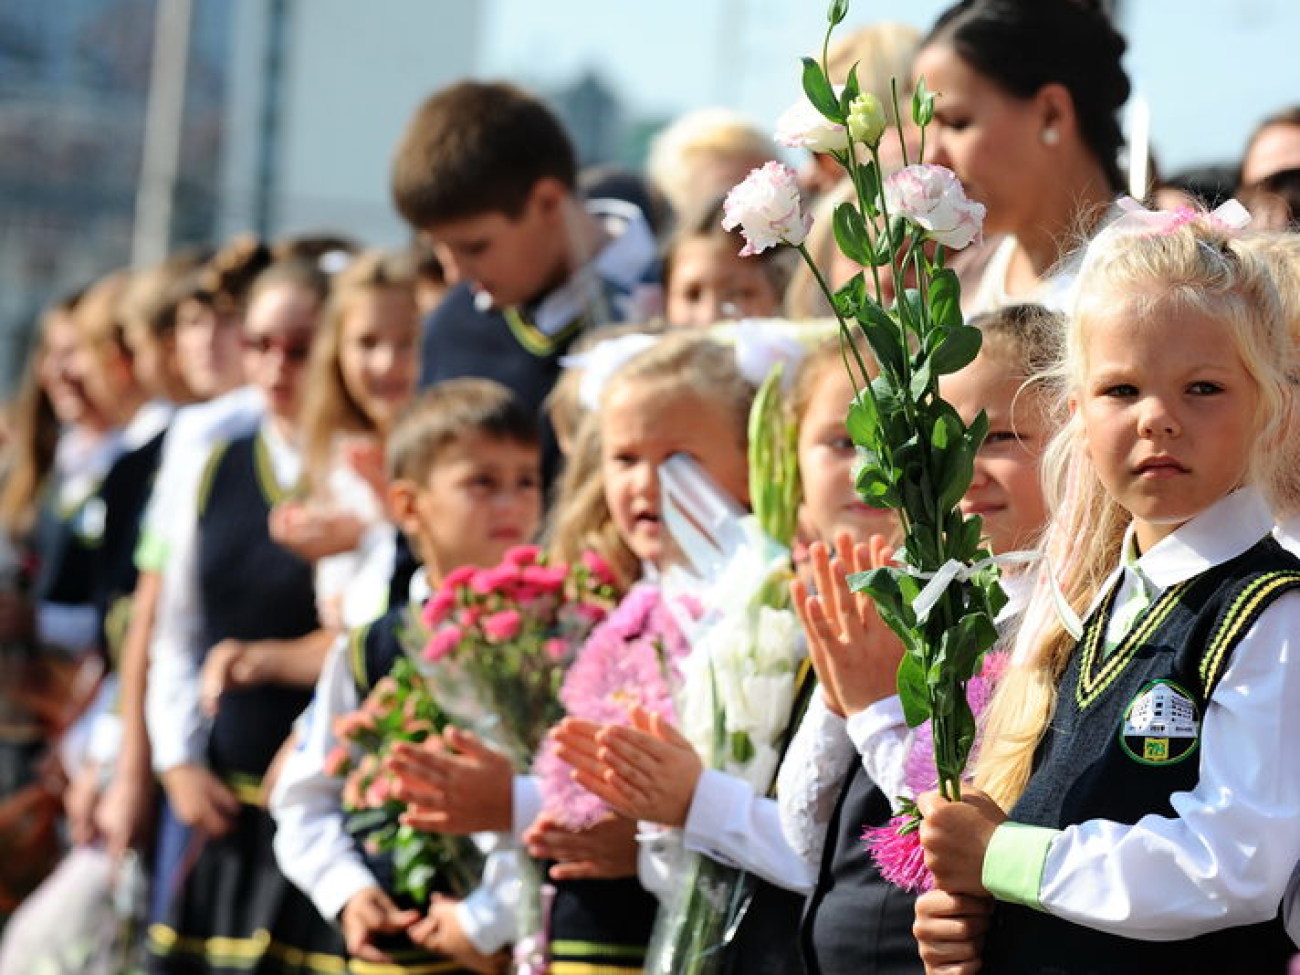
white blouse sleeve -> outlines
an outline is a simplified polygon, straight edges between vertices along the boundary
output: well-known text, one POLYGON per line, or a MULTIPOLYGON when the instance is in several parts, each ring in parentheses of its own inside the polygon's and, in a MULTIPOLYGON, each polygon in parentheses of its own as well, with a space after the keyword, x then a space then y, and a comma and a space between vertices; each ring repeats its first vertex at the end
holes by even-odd
POLYGON ((915 739, 912 729, 907 726, 900 699, 897 695, 892 695, 847 718, 846 730, 859 754, 864 769, 872 781, 890 801, 893 806, 897 797, 909 795, 905 771, 907 759, 915 739))
POLYGON ((1264 921, 1275 916, 1300 853, 1300 764, 1287 760, 1300 736, 1300 592, 1282 595, 1256 622, 1236 650, 1207 707, 1202 728, 1200 777, 1196 788, 1170 797, 1177 817, 1147 815, 1132 826, 1099 819, 1068 827, 1051 842, 1040 887, 1043 908, 1065 919, 1111 933, 1148 940, 1182 939, 1218 929, 1264 921))
POLYGON ((776 885, 798 893, 811 890, 814 870, 784 837, 775 800, 756 795, 752 787, 742 779, 707 768, 698 780, 683 832, 685 847, 691 851, 703 854, 724 864, 748 871, 776 885))
POLYGON ((844 720, 826 706, 822 693, 819 689, 813 695, 778 772, 777 785, 777 801, 781 827, 786 841, 810 870, 816 870, 820 864, 827 831, 845 775, 854 754, 854 745, 847 733, 844 720))
POLYGON ((333 732, 334 719, 357 709, 360 700, 348 666, 348 637, 340 635, 325 662, 310 705, 298 721, 296 745, 284 763, 268 806, 277 824, 273 847, 281 871, 310 898, 325 919, 334 919, 357 893, 378 883, 365 864, 346 828, 342 802, 342 779, 325 774, 326 759, 338 743, 333 732))
POLYGON ((209 723, 200 706, 199 681, 201 662, 208 648, 202 645, 202 612, 198 587, 197 532, 192 511, 188 530, 170 532, 169 556, 163 575, 151 644, 145 707, 145 713, 155 771, 161 773, 182 764, 203 764, 209 723))

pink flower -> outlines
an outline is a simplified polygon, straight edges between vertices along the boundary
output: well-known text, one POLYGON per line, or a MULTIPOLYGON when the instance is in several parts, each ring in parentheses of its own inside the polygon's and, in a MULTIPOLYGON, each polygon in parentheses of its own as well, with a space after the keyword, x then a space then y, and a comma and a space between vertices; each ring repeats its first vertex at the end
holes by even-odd
POLYGON ((562 590, 568 577, 568 569, 563 566, 526 566, 521 571, 522 581, 525 585, 534 587, 542 593, 556 593, 562 590))
POLYGON ((924 862, 924 851, 920 844, 919 830, 900 832, 901 827, 909 822, 908 817, 896 816, 886 826, 867 828, 863 834, 863 841, 879 868, 883 878, 904 890, 917 893, 928 891, 934 887, 934 879, 924 862))
POLYGON ((969 200, 955 174, 945 167, 927 164, 908 166, 892 174, 883 183, 883 193, 890 213, 903 216, 923 229, 926 236, 947 247, 961 249, 980 237, 985 211, 984 205, 969 200))
POLYGON ((449 618, 456 605, 457 599, 457 592, 455 586, 445 583, 426 603, 423 612, 423 620, 426 626, 432 629, 437 627, 449 618))
POLYGON ((519 634, 522 627, 522 618, 519 612, 512 609, 499 611, 483 619, 482 628, 488 639, 494 642, 504 642, 512 639, 519 634))
POLYGON ((540 549, 536 546, 514 546, 505 553, 503 561, 508 564, 523 567, 534 565, 539 561, 540 549))
MULTIPOLYGON (((663 600, 658 586, 643 584, 634 587, 601 625, 596 627, 578 651, 565 676, 559 696, 569 715, 601 723, 628 724, 631 706, 638 705, 674 721, 672 691, 681 681, 679 666, 690 648, 663 600)), ((606 812, 605 804, 572 781, 571 768, 554 754, 554 745, 548 741, 541 751, 535 769, 541 780, 544 812, 565 826, 578 829, 592 824, 606 812)))
POLYGON ((550 660, 557 662, 562 662, 569 653, 569 645, 565 640, 557 638, 553 638, 545 641, 543 648, 546 655, 550 660))
POLYGON ((804 241, 811 226, 811 218, 802 213, 797 177, 793 170, 773 160, 754 170, 729 192, 724 202, 723 228, 729 230, 739 228, 747 243, 738 254, 742 256, 752 256, 779 244, 799 245, 804 241))
POLYGON ((504 563, 495 567, 476 572, 469 585, 473 591, 481 595, 490 595, 494 593, 507 593, 519 580, 522 572, 518 566, 508 563, 504 563))
POLYGON ((350 764, 350 754, 347 749, 341 746, 336 746, 327 755, 323 764, 323 769, 326 775, 333 777, 341 776, 348 771, 350 764))
POLYGON ((392 789, 392 784, 386 775, 378 775, 365 790, 364 799, 365 805, 370 808, 381 808, 393 796, 392 789))
MULTIPOLYGON (((775 139, 779 144, 794 148, 803 148, 816 153, 843 152, 849 148, 849 133, 845 126, 827 119, 804 95, 799 100, 784 111, 777 120, 774 135, 775 139)), ((837 99, 843 86, 836 86, 837 99)))
POLYGON ((363 733, 376 731, 377 725, 375 715, 363 710, 359 710, 337 717, 333 724, 334 737, 341 741, 353 740, 363 733))
POLYGON ((444 577, 442 585, 447 588, 454 589, 462 586, 471 580, 478 570, 473 566, 466 565, 454 569, 444 577))
POLYGON ((587 550, 582 553, 581 560, 582 565, 586 568, 600 585, 613 585, 616 580, 613 571, 607 561, 594 551, 587 550))
POLYGON ((484 614, 483 608, 476 606, 471 606, 463 609, 456 615, 456 624, 463 630, 468 630, 476 626, 484 614))
POLYGON ((436 663, 451 654, 463 637, 462 631, 456 625, 446 625, 434 632, 424 650, 423 655, 427 661, 436 663))

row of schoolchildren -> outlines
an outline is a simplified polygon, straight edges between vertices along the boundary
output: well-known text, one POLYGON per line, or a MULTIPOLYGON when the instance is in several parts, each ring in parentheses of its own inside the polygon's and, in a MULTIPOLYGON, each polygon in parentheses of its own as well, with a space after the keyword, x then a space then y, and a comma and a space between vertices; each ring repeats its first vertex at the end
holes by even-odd
MULTIPOLYGON (((66 428, 55 488, 96 483, 122 442, 154 450, 115 478, 130 504, 103 490, 60 527, 49 566, 106 579, 137 564, 140 580, 74 583, 92 599, 42 599, 37 622, 50 642, 96 641, 120 594, 136 590, 120 661, 121 748, 94 725, 95 756, 116 766, 98 814, 111 846, 124 848, 141 821, 150 760, 167 793, 156 856, 150 948, 157 971, 339 970, 345 940, 356 966, 494 970, 512 933, 511 880, 498 874, 461 904, 401 905, 383 891, 383 873, 341 830, 338 786, 323 773, 330 714, 360 699, 397 652, 392 616, 359 631, 352 657, 332 634, 430 589, 455 566, 488 563, 537 529, 541 478, 529 417, 577 336, 633 309, 652 255, 632 210, 578 203, 567 139, 538 103, 504 86, 461 85, 428 102, 411 125, 394 167, 397 205, 471 288, 456 288, 424 333, 429 377, 495 373, 519 398, 483 381, 442 382, 395 419, 414 388, 415 304, 411 284, 379 257, 357 259, 327 294, 317 265, 281 261, 244 292, 227 283, 253 256, 202 267, 160 334, 206 328, 211 351, 179 355, 177 365, 210 372, 209 394, 251 385, 177 416, 161 441, 128 382, 92 397, 91 387, 142 371, 151 358, 90 314, 116 301, 98 288, 47 324, 45 363, 69 357, 48 393, 66 428), (316 703, 286 755, 268 819, 261 780, 320 674, 316 703), (377 500, 382 494, 425 571, 414 578, 377 500), (137 545, 132 542, 152 470, 154 488, 137 545)), ((1023 662, 994 708, 979 781, 1030 830, 999 826, 990 803, 934 808, 923 835, 940 890, 924 898, 919 934, 928 957, 965 964, 979 952, 989 892, 1040 911, 1000 908, 987 948, 994 970, 1267 969, 1288 950, 1280 930, 1241 931, 1274 915, 1298 848, 1286 827, 1297 800, 1287 775, 1270 774, 1290 719, 1286 631, 1296 564, 1261 538, 1292 510, 1288 438, 1294 305, 1287 239, 1238 241, 1206 220, 1154 234, 1109 233, 1093 246, 1055 386, 1022 386, 1056 350, 1061 325, 1039 310, 986 319, 987 349, 944 387, 965 417, 986 408, 993 424, 965 505, 984 517, 994 551, 1024 548, 1045 522, 1036 457, 1059 425, 1049 485, 1060 493, 1046 538, 1067 601, 1089 614, 1078 654, 1049 611, 1022 629, 1023 662), (1154 683, 1173 688, 1192 720, 1164 744, 1127 719, 1154 683), (1149 608, 1120 613, 1137 591, 1149 608), (1266 871, 1245 855, 1266 846, 1266 871)), ((790 749, 779 804, 705 769, 668 727, 570 729, 570 754, 623 814, 578 835, 534 819, 536 789, 472 736, 452 736, 453 753, 411 752, 397 767, 415 822, 450 831, 492 830, 559 864, 550 929, 553 972, 636 969, 657 902, 637 878, 636 820, 681 828, 687 846, 749 870, 764 882, 724 956, 732 971, 774 971, 918 968, 910 898, 885 885, 858 844, 862 827, 886 819, 910 742, 891 691, 896 650, 839 579, 879 555, 890 522, 855 499, 844 413, 852 392, 834 343, 809 354, 794 390, 806 528, 810 550, 817 595, 797 594, 822 686, 790 749)), ((611 375, 565 432, 572 461, 552 515, 554 548, 602 547, 630 585, 665 557, 655 468, 675 452, 693 455, 726 491, 745 501, 744 420, 751 389, 728 347, 699 336, 662 338, 611 375)), ((85 886, 85 859, 48 901, 66 921, 68 890, 85 886)), ((1015 607, 1028 601, 1028 580, 1009 577, 1015 607)), ((94 841, 89 815, 77 835, 94 841)))

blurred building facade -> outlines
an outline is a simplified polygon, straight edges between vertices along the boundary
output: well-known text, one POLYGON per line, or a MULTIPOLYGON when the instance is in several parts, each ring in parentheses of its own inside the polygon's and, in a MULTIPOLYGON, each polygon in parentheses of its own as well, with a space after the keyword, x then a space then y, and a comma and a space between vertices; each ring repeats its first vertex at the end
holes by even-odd
MULTIPOLYGON (((406 234, 388 202, 388 161, 404 123, 420 100, 435 88, 475 71, 486 5, 460 0, 391 0, 367 5, 348 0, 193 0, 178 178, 168 244, 213 243, 250 228, 271 237, 314 231, 344 232, 367 243, 400 244, 406 234)), ((0 8, 0 393, 11 390, 24 361, 36 315, 50 299, 129 261, 158 0, 7 0, 0 8)))

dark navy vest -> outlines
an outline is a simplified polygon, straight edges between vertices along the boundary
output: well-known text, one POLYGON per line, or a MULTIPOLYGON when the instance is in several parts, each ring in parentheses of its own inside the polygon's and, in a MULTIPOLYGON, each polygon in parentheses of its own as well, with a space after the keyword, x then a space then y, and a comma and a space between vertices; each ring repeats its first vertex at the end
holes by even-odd
POLYGON ((844 785, 830 820, 816 885, 808 900, 801 935, 807 969, 810 975, 922 975, 924 970, 912 932, 915 896, 885 881, 862 842, 864 827, 886 825, 892 816, 890 801, 866 773, 856 753, 844 776, 844 785))
MULTIPOLYGON (((1199 780, 1199 731, 1205 710, 1238 642, 1275 598, 1300 585, 1300 562, 1267 537, 1239 556, 1165 591, 1145 610, 1119 645, 1108 655, 1102 651, 1115 590, 1091 617, 1060 683, 1055 715, 1037 750, 1032 777, 1010 818, 1031 825, 1061 828, 1098 818, 1131 825, 1147 814, 1174 816, 1170 795, 1194 789, 1199 780)), ((993 973, 1139 975, 1247 972, 1256 975, 1284 972, 1294 949, 1279 919, 1178 941, 1147 942, 1106 934, 1019 905, 999 904, 985 950, 986 971, 993 973)))
MULTIPOLYGON (((291 640, 317 630, 312 566, 277 543, 269 535, 268 515, 282 493, 275 480, 267 448, 259 434, 233 441, 213 454, 203 480, 198 527, 198 569, 205 646, 209 648, 223 640, 291 640)), ((214 771, 260 778, 310 698, 311 690, 271 683, 225 693, 215 720, 209 746, 209 760, 214 771)))

